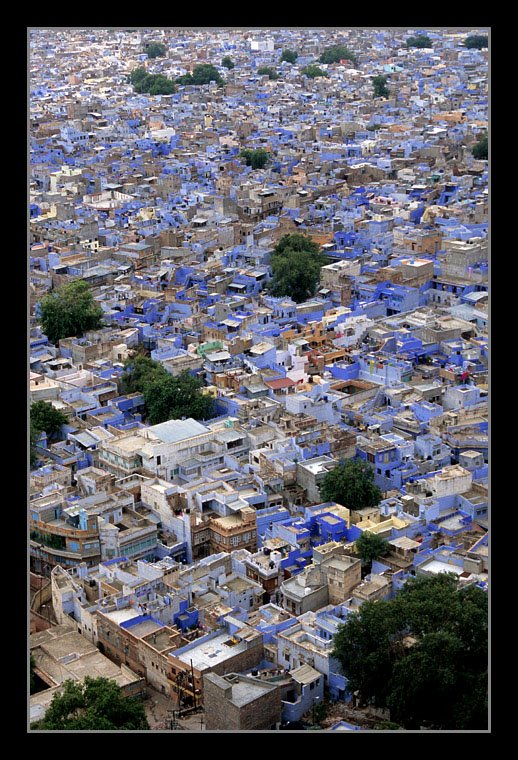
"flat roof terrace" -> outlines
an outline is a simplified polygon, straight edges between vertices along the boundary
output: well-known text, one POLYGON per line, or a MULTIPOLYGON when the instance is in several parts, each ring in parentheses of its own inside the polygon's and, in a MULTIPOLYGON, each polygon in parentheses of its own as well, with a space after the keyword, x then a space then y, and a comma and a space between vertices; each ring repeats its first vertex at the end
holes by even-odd
POLYGON ((227 631, 222 634, 180 654, 176 653, 175 656, 183 662, 190 665, 192 659, 193 667, 200 671, 212 668, 216 665, 246 650, 247 646, 245 641, 238 641, 236 644, 227 631))
POLYGON ((136 625, 126 624, 124 627, 131 632, 131 634, 139 638, 143 638, 162 630, 164 626, 151 619, 149 619, 135 624, 136 625))
POLYGON ((246 681, 241 679, 232 684, 232 693, 231 702, 236 706, 241 707, 255 700, 267 692, 271 691, 271 687, 267 684, 252 681, 247 679, 246 681))

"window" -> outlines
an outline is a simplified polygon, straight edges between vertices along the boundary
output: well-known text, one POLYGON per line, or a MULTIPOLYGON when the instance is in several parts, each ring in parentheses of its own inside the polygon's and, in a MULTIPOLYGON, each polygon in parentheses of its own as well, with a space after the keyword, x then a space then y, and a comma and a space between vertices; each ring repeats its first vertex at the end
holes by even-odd
POLYGON ((161 456, 157 456, 156 461, 157 466, 160 466, 161 464, 161 456))

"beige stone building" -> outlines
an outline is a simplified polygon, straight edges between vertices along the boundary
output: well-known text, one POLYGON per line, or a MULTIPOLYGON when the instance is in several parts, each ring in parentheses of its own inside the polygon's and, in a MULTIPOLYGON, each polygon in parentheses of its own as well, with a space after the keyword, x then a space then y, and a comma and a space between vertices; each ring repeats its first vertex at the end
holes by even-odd
POLYGON ((281 692, 276 685, 238 674, 232 673, 222 676, 212 673, 204 675, 204 697, 206 729, 234 731, 247 730, 267 730, 275 728, 281 717, 281 692))

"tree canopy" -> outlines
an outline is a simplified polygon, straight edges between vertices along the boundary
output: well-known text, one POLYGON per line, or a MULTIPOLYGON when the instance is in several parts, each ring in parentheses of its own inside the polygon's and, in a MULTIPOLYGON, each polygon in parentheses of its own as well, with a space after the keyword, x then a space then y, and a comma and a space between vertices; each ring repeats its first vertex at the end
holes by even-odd
POLYGON ((488 35, 469 35, 464 41, 464 47, 472 49, 479 49, 488 48, 488 35))
POLYGON ((279 79, 279 76, 275 69, 271 67, 265 66, 261 66, 263 67, 258 68, 257 73, 260 75, 266 75, 268 76, 270 80, 275 80, 279 79))
POLYGON ((68 418, 66 414, 57 409, 50 403, 43 401, 37 401, 31 404, 30 411, 30 416, 31 422, 35 429, 40 432, 46 432, 49 437, 58 435, 62 426, 68 422, 68 418))
POLYGON ((151 383, 156 379, 165 378, 168 374, 163 365, 142 354, 139 354, 126 360, 124 364, 124 371, 119 381, 121 393, 128 394, 138 392, 143 393, 147 384, 151 383))
POLYGON ((129 78, 133 86, 135 92, 139 94, 162 95, 173 94, 177 91, 174 82, 163 74, 151 74, 143 67, 139 67, 132 72, 129 78))
POLYGON ((126 393, 141 392, 144 397, 148 421, 152 424, 156 424, 172 419, 187 417, 204 420, 213 417, 215 412, 215 403, 212 397, 201 392, 203 382, 186 371, 176 376, 170 375, 161 364, 145 356, 136 356, 125 361, 125 370, 120 381, 121 392, 126 393))
POLYGON ((374 472, 368 463, 359 459, 345 459, 325 475, 320 486, 320 496, 326 501, 334 501, 350 509, 356 510, 368 507, 377 506, 382 498, 382 492, 374 482, 374 472))
POLYGON ((56 437, 60 432, 62 426, 68 422, 68 418, 66 414, 55 408, 49 403, 42 401, 38 401, 31 404, 30 411, 30 468, 37 466, 38 459, 35 447, 43 431, 49 438, 56 437))
POLYGON ((250 166, 254 169, 263 169, 269 159, 269 152, 261 148, 256 149, 243 149, 240 154, 244 159, 247 166, 250 166))
POLYGON ((406 45, 409 49, 411 47, 418 48, 432 48, 433 46, 431 38, 423 34, 419 34, 414 36, 410 36, 406 41, 406 45))
POLYGON ((159 42, 149 42, 144 47, 144 51, 148 56, 148 58, 153 59, 159 57, 164 57, 167 51, 165 45, 159 42))
POLYGON ((130 74, 129 77, 129 81, 134 85, 141 81, 145 77, 149 75, 146 68, 142 66, 135 68, 130 74))
POLYGON ((314 64, 310 64, 302 69, 302 73, 306 76, 310 78, 327 77, 328 75, 318 66, 314 64))
POLYGON ((475 158, 479 160, 483 159, 486 160, 488 159, 488 136, 486 133, 474 146, 472 149, 472 153, 475 158))
POLYGON ((360 537, 355 542, 355 547, 364 565, 371 565, 372 561, 377 559, 387 553, 389 549, 389 546, 387 541, 377 534, 370 531, 363 531, 360 537))
POLYGON ((222 60, 221 65, 229 70, 234 68, 235 66, 234 62, 232 60, 229 56, 225 56, 222 60))
POLYGON ((314 295, 320 278, 320 269, 327 261, 320 251, 320 247, 308 237, 297 233, 283 236, 278 242, 271 255, 272 280, 270 281, 269 288, 270 293, 275 296, 288 296, 298 303, 306 300, 314 295))
POLYGON ((44 333, 52 343, 57 343, 60 339, 72 336, 80 336, 88 330, 98 329, 102 324, 103 313, 101 308, 94 300, 90 288, 86 282, 79 280, 66 284, 44 296, 40 303, 40 320, 42 329, 44 333))
POLYGON ((198 86, 208 84, 213 81, 217 84, 222 84, 223 80, 217 69, 211 64, 199 64, 194 67, 192 74, 187 74, 180 77, 175 81, 179 84, 186 85, 193 85, 198 86))
POLYGON ((298 57, 298 53, 289 49, 284 49, 281 56, 280 61, 285 61, 289 63, 294 64, 296 61, 298 57))
POLYGON ((408 729, 417 729, 422 725, 441 730, 482 730, 487 728, 487 670, 488 640, 487 595, 477 586, 460 587, 456 575, 442 573, 436 576, 411 578, 394 598, 388 601, 364 602, 357 613, 351 614, 335 635, 333 656, 338 659, 351 691, 359 691, 361 702, 390 709, 390 719, 408 729))
POLYGON ((319 57, 319 61, 324 64, 329 64, 338 63, 343 60, 349 60, 356 63, 356 58, 355 54, 343 45, 333 45, 325 49, 319 57))
POLYGON ((148 411, 148 419, 151 424, 157 424, 172 419, 186 418, 191 417, 198 420, 210 419, 215 413, 215 402, 211 395, 201 393, 202 381, 185 371, 176 376, 169 375, 165 378, 157 378, 147 385, 144 394, 148 411))
POLYGON ((65 680, 63 691, 54 695, 43 719, 30 725, 34 730, 150 730, 142 703, 134 699, 126 697, 115 682, 105 678, 92 678, 87 676, 82 683, 65 680))
POLYGON ((386 85, 388 77, 380 75, 372 77, 374 92, 374 98, 383 97, 389 97, 390 94, 387 85, 386 85))

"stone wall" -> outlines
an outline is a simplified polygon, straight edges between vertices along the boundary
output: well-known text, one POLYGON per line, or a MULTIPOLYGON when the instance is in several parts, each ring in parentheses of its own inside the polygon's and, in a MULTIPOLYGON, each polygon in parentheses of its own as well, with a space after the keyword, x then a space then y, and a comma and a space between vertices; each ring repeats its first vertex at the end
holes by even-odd
POLYGON ((268 730, 276 723, 280 721, 281 713, 281 691, 276 687, 264 692, 251 702, 240 707, 232 703, 232 685, 228 681, 208 673, 204 678, 204 698, 206 730, 268 730))

